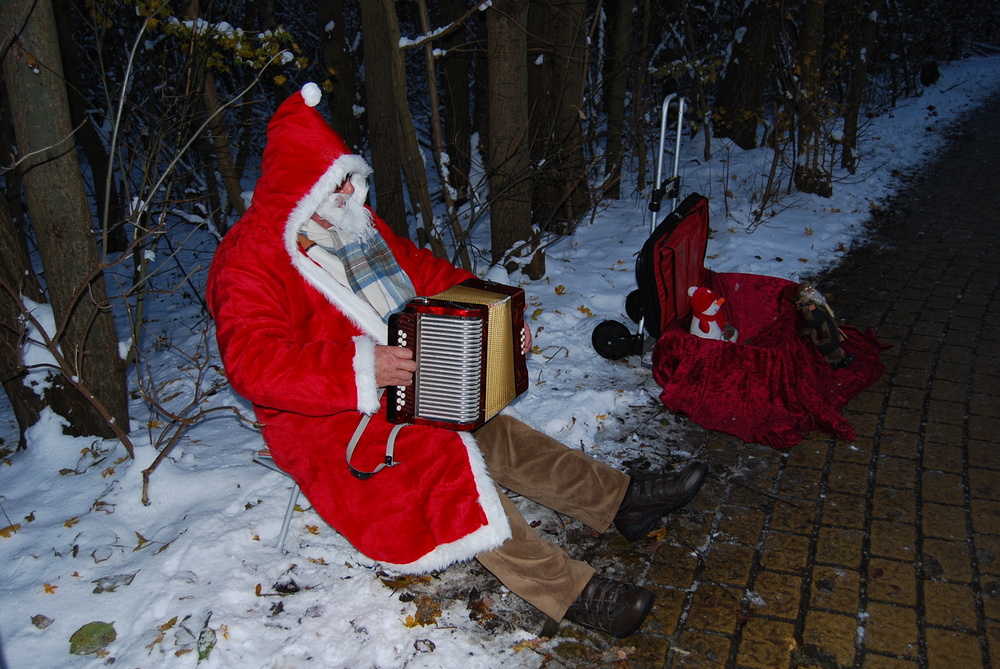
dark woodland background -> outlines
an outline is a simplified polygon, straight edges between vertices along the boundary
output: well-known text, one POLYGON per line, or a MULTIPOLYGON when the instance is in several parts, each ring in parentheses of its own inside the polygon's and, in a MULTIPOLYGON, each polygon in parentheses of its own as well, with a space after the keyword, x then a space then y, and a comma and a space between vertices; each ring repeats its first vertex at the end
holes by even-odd
MULTIPOLYGON (((770 147, 775 165, 757 212, 766 218, 769 199, 791 189, 828 196, 836 187, 835 172, 864 170, 862 144, 866 120, 936 81, 939 63, 1000 50, 1000 6, 993 0, 502 0, 489 2, 406 0, 231 0, 1 0, 0 5, 0 148, 0 377, 23 434, 47 405, 66 418, 73 433, 120 438, 126 445, 130 380, 146 352, 168 344, 145 333, 146 301, 154 288, 196 305, 203 300, 180 251, 196 237, 214 246, 246 208, 270 115, 282 100, 311 80, 326 90, 323 112, 347 141, 373 165, 372 205, 398 232, 467 267, 501 263, 535 277, 544 274, 544 246, 607 203, 655 186, 649 148, 659 133, 660 104, 669 93, 686 99, 685 131, 708 158, 714 136, 743 149, 770 147), (40 396, 24 384, 23 344, 30 331, 51 351, 53 383, 40 396), (156 283, 154 274, 170 262, 182 280, 156 283), (54 323, 44 329, 33 304, 50 304, 54 323), (473 236, 488 221, 489 235, 473 236)), ((163 414, 181 427, 200 414, 163 414)))

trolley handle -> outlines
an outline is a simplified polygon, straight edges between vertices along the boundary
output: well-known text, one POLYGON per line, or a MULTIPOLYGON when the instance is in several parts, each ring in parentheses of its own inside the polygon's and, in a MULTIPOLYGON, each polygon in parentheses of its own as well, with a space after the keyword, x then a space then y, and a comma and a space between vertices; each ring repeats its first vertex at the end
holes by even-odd
MULTIPOLYGON (((653 212, 659 212, 663 197, 668 197, 672 200, 675 208, 680 192, 679 165, 683 123, 687 99, 674 93, 665 96, 661 109, 661 116, 659 146, 657 161, 656 176, 658 187, 653 189, 650 199, 649 210, 653 212), (666 146, 668 127, 668 113, 671 106, 676 101, 677 111, 676 125, 674 129, 675 139, 672 176, 664 181, 663 177, 663 162, 666 146)), ((651 230, 654 226, 655 218, 651 222, 651 230)))
POLYGON ((680 178, 677 174, 664 181, 659 187, 652 189, 650 200, 648 207, 651 212, 659 212, 661 207, 661 203, 664 197, 674 200, 679 199, 680 189, 680 178))

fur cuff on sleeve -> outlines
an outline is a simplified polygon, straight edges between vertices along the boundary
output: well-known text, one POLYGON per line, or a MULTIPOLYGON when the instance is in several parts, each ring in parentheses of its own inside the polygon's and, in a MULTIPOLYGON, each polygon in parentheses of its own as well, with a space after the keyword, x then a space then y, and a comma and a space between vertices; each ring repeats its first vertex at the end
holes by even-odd
POLYGON ((353 363, 355 373, 358 410, 369 415, 378 412, 380 405, 375 370, 375 342, 367 336, 358 336, 353 339, 355 346, 355 355, 353 363))

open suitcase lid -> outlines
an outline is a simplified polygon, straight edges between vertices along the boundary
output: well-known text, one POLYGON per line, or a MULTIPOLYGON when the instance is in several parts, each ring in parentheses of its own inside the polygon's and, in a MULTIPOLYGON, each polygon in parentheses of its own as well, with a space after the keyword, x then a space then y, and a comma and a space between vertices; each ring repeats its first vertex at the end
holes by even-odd
POLYGON ((640 250, 636 266, 636 275, 645 329, 655 338, 659 337, 667 326, 676 320, 686 318, 691 311, 688 287, 704 285, 707 272, 704 263, 707 246, 709 211, 707 198, 699 194, 691 194, 682 201, 655 229, 640 250))

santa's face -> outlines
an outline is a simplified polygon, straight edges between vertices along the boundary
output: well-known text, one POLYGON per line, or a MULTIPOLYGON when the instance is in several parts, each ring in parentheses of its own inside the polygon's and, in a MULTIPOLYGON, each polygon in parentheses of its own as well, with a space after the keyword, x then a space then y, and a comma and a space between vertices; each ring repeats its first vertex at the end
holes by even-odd
POLYGON ((354 236, 360 236, 371 229, 371 214, 355 196, 356 188, 352 180, 357 176, 348 175, 339 187, 335 189, 317 209, 317 213, 339 231, 354 236))

